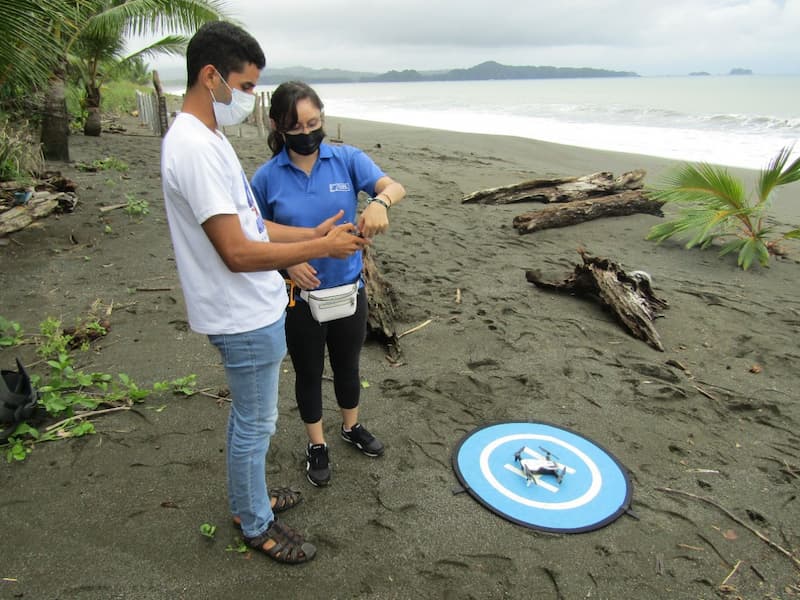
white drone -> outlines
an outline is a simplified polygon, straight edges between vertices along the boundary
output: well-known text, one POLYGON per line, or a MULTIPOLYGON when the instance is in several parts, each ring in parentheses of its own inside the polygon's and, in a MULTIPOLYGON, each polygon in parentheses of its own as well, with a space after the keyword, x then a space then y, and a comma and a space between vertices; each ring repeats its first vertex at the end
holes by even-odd
POLYGON ((564 465, 557 463, 553 459, 557 457, 548 450, 542 447, 539 448, 544 452, 544 458, 524 446, 514 454, 515 461, 519 464, 528 486, 532 483, 538 485, 536 478, 537 475, 551 475, 555 476, 557 483, 561 484, 567 469, 564 465), (528 455, 528 458, 523 458, 523 455, 528 455))

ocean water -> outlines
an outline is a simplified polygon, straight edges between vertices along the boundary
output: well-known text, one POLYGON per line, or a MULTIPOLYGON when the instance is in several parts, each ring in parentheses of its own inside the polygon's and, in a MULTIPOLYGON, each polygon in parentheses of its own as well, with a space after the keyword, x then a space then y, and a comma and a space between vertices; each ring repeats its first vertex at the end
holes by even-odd
POLYGON ((329 115, 455 131, 517 136, 589 148, 636 153, 683 160, 757 169, 765 166, 782 147, 794 145, 800 137, 800 76, 690 76, 592 79, 336 84, 314 84, 329 115))

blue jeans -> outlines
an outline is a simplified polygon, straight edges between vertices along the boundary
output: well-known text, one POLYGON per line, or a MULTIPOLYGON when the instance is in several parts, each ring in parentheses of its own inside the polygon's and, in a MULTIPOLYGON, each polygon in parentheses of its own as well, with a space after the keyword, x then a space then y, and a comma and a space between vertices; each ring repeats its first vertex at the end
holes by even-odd
POLYGON ((241 518, 243 535, 252 539, 265 531, 274 519, 267 487, 265 465, 270 439, 275 432, 278 415, 278 386, 280 365, 286 353, 284 323, 285 317, 281 317, 277 322, 257 330, 233 335, 208 335, 209 341, 220 350, 232 399, 227 431, 227 486, 231 513, 241 518))

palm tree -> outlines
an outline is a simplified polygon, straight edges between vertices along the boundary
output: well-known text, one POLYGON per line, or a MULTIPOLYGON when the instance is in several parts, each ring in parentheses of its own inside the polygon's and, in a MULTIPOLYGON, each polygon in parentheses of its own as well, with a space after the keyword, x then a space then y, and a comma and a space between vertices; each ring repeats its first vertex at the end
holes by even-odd
POLYGON ((741 181, 722 168, 703 163, 697 166, 687 164, 665 179, 666 186, 653 192, 653 198, 679 204, 682 208, 677 219, 654 226, 647 235, 647 239, 662 241, 673 236, 688 235, 687 249, 699 244, 703 249, 719 238, 732 238, 723 245, 720 254, 738 253, 737 264, 746 271, 756 259, 763 266, 768 265, 770 255, 778 255, 783 253, 778 244, 781 240, 791 238, 800 239, 800 228, 781 233, 766 223, 767 213, 776 187, 800 180, 800 157, 789 163, 792 147, 782 149, 760 173, 757 181, 755 201, 748 198, 741 181))
POLYGON ((6 100, 28 94, 45 86, 56 62, 60 47, 58 41, 54 35, 53 23, 58 23, 61 31, 71 35, 75 33, 74 7, 66 0, 50 0, 46 3, 35 0, 0 0, 0 14, 4 15, 0 23, 0 85, 0 99, 6 100))
MULTIPOLYGON (((46 158, 54 160, 68 160, 68 120, 64 90, 68 64, 76 69, 87 93, 87 105, 91 118, 88 133, 99 135, 100 83, 102 79, 100 68, 103 60, 120 57, 128 35, 156 35, 164 31, 192 32, 206 22, 225 18, 223 0, 73 0, 76 7, 75 30, 70 35, 58 30, 59 24, 51 23, 59 44, 59 61, 53 72, 45 102, 46 119, 42 123, 43 152, 46 158)), ((187 40, 179 36, 169 36, 127 57, 143 56, 159 52, 181 52, 187 40)))
POLYGON ((38 91, 52 87, 50 98, 44 104, 42 117, 43 123, 48 130, 55 131, 48 123, 61 122, 58 117, 63 105, 63 116, 64 130, 46 144, 57 155, 67 155, 66 136, 66 108, 63 85, 49 86, 48 81, 54 73, 59 73, 62 69, 59 59, 61 55, 61 38, 74 36, 78 29, 78 11, 74 1, 64 0, 54 0, 44 3, 34 0, 0 0, 0 14, 4 15, 0 23, 0 99, 6 107, 11 106, 17 110, 30 110, 35 105, 31 99, 38 91))

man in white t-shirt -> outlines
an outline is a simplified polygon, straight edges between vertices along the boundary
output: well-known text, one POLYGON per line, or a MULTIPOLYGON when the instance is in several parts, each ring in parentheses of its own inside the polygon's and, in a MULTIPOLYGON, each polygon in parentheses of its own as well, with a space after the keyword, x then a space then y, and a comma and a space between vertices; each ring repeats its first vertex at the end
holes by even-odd
POLYGON ((287 293, 279 269, 320 257, 345 258, 369 242, 355 235, 353 224, 336 224, 343 215, 341 211, 313 228, 289 227, 263 221, 238 157, 219 127, 240 123, 254 110, 254 89, 266 59, 257 41, 240 28, 226 22, 212 22, 200 28, 187 46, 187 89, 183 106, 163 141, 161 170, 164 197, 177 266, 192 330, 206 335, 220 351, 232 397, 227 433, 227 482, 230 510, 248 545, 280 562, 297 563, 313 559, 317 549, 297 532, 273 516, 301 502, 300 493, 289 488, 266 490, 265 462, 270 440, 276 428, 279 367, 286 351, 284 321, 287 293))

